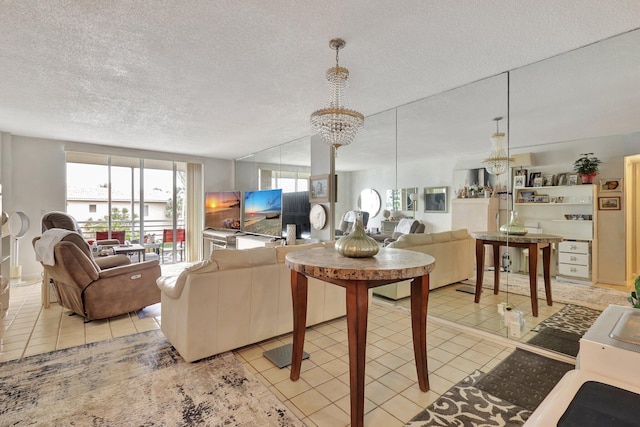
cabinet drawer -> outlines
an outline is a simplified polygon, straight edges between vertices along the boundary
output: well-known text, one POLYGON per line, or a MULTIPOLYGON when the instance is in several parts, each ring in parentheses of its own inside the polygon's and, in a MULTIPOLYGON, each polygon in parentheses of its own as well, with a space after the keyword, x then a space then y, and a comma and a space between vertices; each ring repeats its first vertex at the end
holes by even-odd
POLYGON ((581 265, 585 266, 589 266, 590 262, 590 255, 586 254, 572 253, 560 252, 558 256, 558 261, 561 263, 581 265))
POLYGON ((558 248, 559 252, 582 253, 586 254, 589 253, 589 242, 568 241, 564 241, 559 243, 558 248))
POLYGON ((590 278, 590 270, 588 266, 578 265, 571 264, 559 263, 559 269, 558 273, 561 275, 571 276, 578 277, 586 278, 590 278))

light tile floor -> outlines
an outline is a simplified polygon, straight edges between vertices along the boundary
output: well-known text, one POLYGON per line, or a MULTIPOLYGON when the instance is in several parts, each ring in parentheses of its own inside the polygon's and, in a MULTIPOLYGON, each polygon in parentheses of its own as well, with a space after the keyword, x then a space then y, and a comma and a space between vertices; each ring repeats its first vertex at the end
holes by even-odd
MULTIPOLYGON (((409 312, 406 308, 377 301, 370 308, 367 342, 365 425, 390 427, 403 425, 456 383, 476 369, 487 372, 513 351, 515 344, 487 333, 466 331, 430 318, 428 324, 428 365, 431 390, 424 394, 417 386, 412 344, 409 312)), ((345 426, 349 424, 349 386, 346 321, 342 318, 307 329, 304 351, 311 353, 311 358, 303 362, 301 378, 296 383, 289 380, 289 368, 279 369, 261 355, 264 351, 292 342, 290 334, 236 350, 236 354, 246 367, 310 427, 345 426)), ((160 328, 159 304, 140 311, 110 319, 85 323, 80 316, 70 316, 68 311, 53 303, 49 309, 43 309, 40 303, 40 281, 11 286, 11 304, 0 320, 0 362, 64 348, 160 328)), ((455 285, 430 293, 429 315, 441 315, 456 311, 460 323, 481 320, 488 330, 505 334, 493 297, 485 294, 480 304, 473 304, 472 295, 456 291, 455 285)), ((559 307, 548 310, 541 304, 541 319, 559 307)))

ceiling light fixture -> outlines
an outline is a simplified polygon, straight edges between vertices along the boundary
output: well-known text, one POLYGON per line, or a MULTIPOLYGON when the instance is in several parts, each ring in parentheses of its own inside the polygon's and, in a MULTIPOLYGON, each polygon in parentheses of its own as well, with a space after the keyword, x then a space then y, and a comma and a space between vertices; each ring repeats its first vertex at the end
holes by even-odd
POLYGON ((326 76, 331 92, 329 99, 328 107, 313 112, 310 119, 312 129, 318 133, 326 144, 330 145, 336 149, 342 146, 351 144, 355 138, 358 132, 362 129, 364 122, 364 116, 359 112, 348 108, 349 105, 346 90, 349 73, 348 69, 339 66, 338 62, 339 58, 339 50, 345 46, 346 42, 339 38, 330 40, 329 46, 336 51, 336 66, 327 70, 326 76))
POLYGON ((489 158, 482 161, 487 165, 485 167, 488 172, 494 175, 498 176, 504 173, 508 170, 510 163, 514 161, 514 159, 508 157, 505 142, 505 133, 499 131, 499 121, 503 119, 503 117, 498 117, 493 119, 496 123, 496 132, 491 136, 492 148, 489 158))

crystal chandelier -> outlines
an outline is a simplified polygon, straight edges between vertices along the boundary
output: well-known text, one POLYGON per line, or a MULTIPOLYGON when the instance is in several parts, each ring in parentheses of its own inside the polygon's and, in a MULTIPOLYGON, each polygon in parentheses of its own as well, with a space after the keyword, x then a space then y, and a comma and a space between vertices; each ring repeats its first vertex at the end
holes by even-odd
POLYGON ((504 173, 508 170, 510 163, 515 160, 508 157, 505 145, 505 133, 499 131, 499 122, 503 117, 498 117, 493 119, 496 123, 496 132, 491 136, 492 145, 492 149, 489 157, 482 162, 486 164, 485 168, 488 172, 494 175, 498 176, 504 173))
POLYGON ((332 39, 329 46, 336 51, 336 66, 328 69, 326 73, 326 78, 331 91, 327 108, 321 109, 312 113, 310 119, 312 128, 315 132, 319 133, 323 141, 336 149, 341 146, 350 144, 355 138, 358 132, 362 129, 364 122, 364 116, 359 112, 348 108, 349 105, 346 90, 349 73, 348 69, 339 66, 338 62, 339 56, 339 50, 345 46, 345 41, 341 39, 332 39))

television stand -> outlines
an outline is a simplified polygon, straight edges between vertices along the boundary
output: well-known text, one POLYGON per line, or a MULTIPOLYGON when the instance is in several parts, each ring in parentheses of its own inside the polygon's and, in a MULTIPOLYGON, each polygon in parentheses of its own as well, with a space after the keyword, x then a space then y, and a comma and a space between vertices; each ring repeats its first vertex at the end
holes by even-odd
POLYGON ((236 237, 242 234, 236 230, 228 230, 206 229, 202 231, 203 247, 203 259, 208 259, 215 248, 230 249, 236 249, 236 237))
POLYGON ((236 242, 236 249, 245 249, 261 247, 269 247, 278 246, 282 245, 281 238, 266 236, 258 235, 244 234, 237 237, 236 242))

